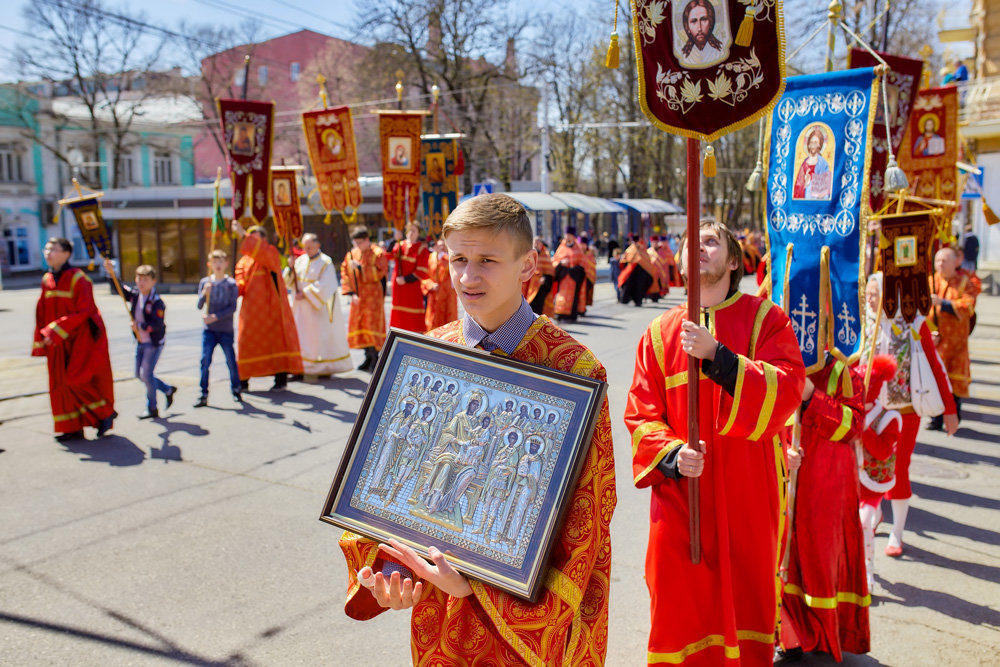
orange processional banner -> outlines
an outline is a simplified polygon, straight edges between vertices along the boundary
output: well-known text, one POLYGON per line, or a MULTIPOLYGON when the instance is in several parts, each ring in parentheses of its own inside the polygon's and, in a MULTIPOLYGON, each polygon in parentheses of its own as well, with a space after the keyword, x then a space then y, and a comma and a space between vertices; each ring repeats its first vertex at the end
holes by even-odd
POLYGON ((919 211, 881 217, 880 264, 884 277, 883 300, 883 313, 890 319, 894 318, 898 309, 906 322, 913 322, 917 312, 927 316, 931 305, 929 281, 931 274, 931 255, 935 224, 929 211, 919 211))
POLYGON ((272 209, 277 236, 287 243, 292 239, 299 238, 303 232, 303 224, 296 175, 301 168, 287 167, 272 167, 271 171, 272 209))
POLYGON ((459 181, 456 169, 458 153, 460 149, 456 136, 442 135, 425 135, 422 139, 422 163, 421 182, 424 220, 427 226, 427 233, 435 237, 439 236, 444 221, 453 209, 457 206, 459 194, 459 181))
POLYGON ((269 180, 273 130, 273 102, 222 99, 217 100, 229 166, 232 189, 233 217, 239 219, 249 215, 258 224, 266 218, 270 208, 269 195, 269 180))
POLYGON ((64 203, 73 213, 82 238, 86 247, 88 256, 92 261, 95 257, 95 252, 102 257, 111 257, 113 249, 110 234, 102 214, 99 195, 86 195, 78 199, 64 203))
POLYGON ((771 109, 783 92, 785 76, 783 19, 780 0, 631 0, 633 35, 638 73, 639 99, 642 110, 655 126, 670 133, 707 141, 749 125, 771 109))
POLYGON ((421 135, 422 121, 427 112, 379 111, 380 152, 382 163, 383 187, 383 211, 386 219, 398 229, 402 229, 407 222, 416 218, 420 201, 421 163, 421 135))
MULTIPOLYGON (((869 203, 872 211, 880 211, 886 199, 883 180, 887 164, 890 146, 893 154, 899 153, 914 103, 923 67, 923 61, 878 52, 879 56, 889 65, 890 69, 882 79, 888 103, 887 119, 882 96, 877 100, 877 109, 870 142, 872 154, 869 181, 869 203), (888 138, 886 131, 886 119, 889 127, 888 138)), ((849 68, 876 67, 880 63, 873 55, 862 49, 853 48, 849 52, 849 68)))
POLYGON ((956 162, 959 158, 958 119, 958 89, 952 86, 921 90, 917 93, 899 154, 899 166, 905 171, 910 187, 910 192, 919 197, 957 202, 960 194, 957 185, 958 178, 956 162))
POLYGON ((322 207, 327 211, 327 223, 331 211, 337 211, 344 217, 346 209, 352 209, 349 221, 353 220, 362 201, 361 191, 358 179, 359 172, 356 142, 351 111, 347 105, 306 112, 302 116, 303 126, 310 163, 317 182, 322 207))

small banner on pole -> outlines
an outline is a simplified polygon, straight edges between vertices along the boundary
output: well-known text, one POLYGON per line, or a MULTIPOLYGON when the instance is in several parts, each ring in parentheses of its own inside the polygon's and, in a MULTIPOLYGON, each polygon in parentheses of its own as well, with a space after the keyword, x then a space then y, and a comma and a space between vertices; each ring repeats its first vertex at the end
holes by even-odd
POLYGON ((421 159, 421 126, 426 112, 379 111, 380 152, 382 164, 383 186, 383 209, 386 219, 398 229, 402 229, 407 221, 415 219, 420 203, 421 159))
POLYGON ((916 211, 881 218, 880 265, 884 276, 883 299, 883 311, 885 316, 891 320, 895 318, 898 310, 906 322, 912 323, 918 312, 926 317, 931 307, 929 280, 931 273, 931 258, 935 224, 930 211, 916 211))
POLYGON ((667 2, 660 0, 632 0, 632 18, 641 108, 654 125, 667 132, 708 141, 751 124, 767 112, 782 94, 785 72, 783 23, 780 2, 764 0, 694 0, 667 2))
POLYGON ((322 207, 328 214, 334 210, 344 216, 347 209, 352 209, 351 220, 363 201, 358 178, 359 172, 356 142, 351 111, 347 105, 319 110, 302 113, 303 126, 310 163, 317 182, 322 207))
POLYGON ((956 162, 959 157, 958 118, 958 89, 954 86, 921 90, 917 93, 899 154, 899 165, 905 171, 910 184, 910 192, 919 197, 953 201, 957 201, 959 197, 957 170, 956 162))
POLYGON ((808 373, 824 367, 826 350, 843 360, 852 360, 860 352, 862 319, 860 309, 859 286, 863 271, 860 260, 867 216, 861 204, 867 199, 870 151, 867 144, 871 134, 878 84, 872 67, 789 78, 783 96, 775 108, 770 121, 768 173, 767 230, 774 301, 786 308, 793 325, 808 373), (792 263, 788 266, 788 245, 792 245, 792 263))
POLYGON ((272 208, 276 233, 287 244, 293 239, 300 237, 303 232, 303 224, 296 175, 302 167, 271 167, 271 190, 272 208))
POLYGON ((266 218, 269 210, 269 171, 272 145, 274 104, 269 102, 222 99, 217 99, 228 160, 232 189, 233 216, 237 219, 248 216, 258 224, 266 218))
POLYGON ((95 254, 105 257, 112 257, 112 244, 110 234, 102 214, 99 195, 85 196, 79 199, 66 202, 66 204, 72 211, 87 250, 88 257, 93 261, 95 254))
POLYGON ((458 176, 456 172, 456 161, 459 148, 457 140, 462 135, 425 135, 422 139, 422 159, 421 184, 423 203, 423 212, 428 234, 437 237, 440 233, 444 221, 457 204, 459 194, 458 176))
MULTIPOLYGON (((920 81, 923 65, 923 60, 902 57, 879 52, 891 69, 883 78, 888 100, 888 120, 892 153, 898 155, 920 81)), ((871 140, 872 156, 869 186, 869 203, 872 211, 879 211, 885 202, 885 193, 883 189, 883 181, 888 159, 888 149, 890 142, 886 137, 885 108, 879 95, 871 140)), ((849 68, 875 67, 880 64, 868 51, 854 48, 849 51, 849 68)))

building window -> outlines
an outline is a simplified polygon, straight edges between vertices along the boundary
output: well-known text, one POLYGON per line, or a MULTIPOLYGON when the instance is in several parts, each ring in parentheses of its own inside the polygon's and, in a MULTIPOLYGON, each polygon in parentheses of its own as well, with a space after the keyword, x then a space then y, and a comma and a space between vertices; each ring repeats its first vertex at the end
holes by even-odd
POLYGON ((299 62, 292 62, 290 65, 290 79, 293 83, 299 80, 301 70, 299 62))
POLYGON ((173 171, 173 156, 165 152, 156 152, 153 159, 154 175, 154 185, 170 185, 174 184, 173 171))
POLYGON ((23 226, 16 226, 4 228, 3 233, 4 244, 8 263, 11 268, 30 266, 31 262, 30 258, 28 228, 23 226))
POLYGON ((22 157, 15 147, 5 146, 7 147, 0 147, 0 182, 11 183, 16 183, 23 182, 23 172, 22 157))
POLYGON ((234 74, 233 81, 235 86, 243 86, 245 81, 246 75, 245 69, 242 66, 236 70, 234 74))
POLYGON ((265 64, 258 67, 257 76, 259 85, 263 86, 267 84, 268 74, 268 68, 265 64))
POLYGON ((129 185, 136 184, 134 159, 133 155, 130 151, 129 153, 123 153, 118 166, 119 170, 119 183, 122 185, 129 185))

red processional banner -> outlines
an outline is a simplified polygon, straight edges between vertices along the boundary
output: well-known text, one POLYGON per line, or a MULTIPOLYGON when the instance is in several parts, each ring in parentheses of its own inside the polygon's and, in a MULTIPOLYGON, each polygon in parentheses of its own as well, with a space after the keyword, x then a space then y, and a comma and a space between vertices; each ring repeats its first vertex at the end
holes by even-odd
POLYGON ((95 254, 101 257, 111 257, 113 248, 110 234, 102 214, 99 195, 88 195, 65 203, 73 213, 82 238, 86 247, 88 256, 91 261, 95 258, 95 254))
POLYGON ((232 188, 233 218, 238 219, 249 216, 258 224, 266 218, 269 210, 269 175, 272 145, 274 104, 270 102, 223 99, 217 100, 229 166, 232 188))
POLYGON ((931 305, 929 281, 931 268, 931 258, 935 224, 927 210, 888 216, 881 219, 880 264, 884 276, 883 299, 883 312, 888 319, 894 318, 898 308, 906 322, 913 322, 917 312, 927 316, 931 305))
POLYGON ((752 123, 770 110, 782 94, 785 77, 784 39, 781 2, 760 0, 632 0, 632 18, 641 108, 654 125, 666 132, 708 141, 752 123))
POLYGON ((958 178, 956 162, 959 158, 958 119, 958 89, 952 86, 921 90, 917 93, 899 154, 899 166, 906 172, 910 192, 916 196, 941 200, 958 201, 960 194, 957 185, 958 178))
MULTIPOLYGON (((891 144, 893 154, 899 153, 922 74, 923 61, 883 53, 878 54, 891 69, 882 79, 888 103, 888 115, 889 135, 886 134, 885 109, 882 96, 879 96, 875 120, 870 141, 872 151, 869 186, 869 202, 872 211, 879 211, 885 203, 885 196, 883 179, 888 160, 888 148, 891 144)), ((875 67, 881 63, 865 50, 851 49, 849 53, 849 68, 875 67)))
POLYGON ((288 167, 271 167, 271 197, 274 222, 277 235, 287 243, 303 234, 303 226, 296 174, 302 168, 288 167))
POLYGON ((383 209, 386 219, 398 229, 402 229, 407 221, 414 220, 421 202, 420 192, 421 170, 421 126, 426 112, 379 111, 380 150, 382 161, 383 189, 383 209))
POLYGON ((310 163, 317 182, 322 207, 328 212, 337 211, 343 216, 348 208, 352 209, 352 216, 361 205, 362 197, 358 179, 359 173, 356 142, 351 111, 346 105, 332 108, 306 112, 302 114, 303 127, 310 163))

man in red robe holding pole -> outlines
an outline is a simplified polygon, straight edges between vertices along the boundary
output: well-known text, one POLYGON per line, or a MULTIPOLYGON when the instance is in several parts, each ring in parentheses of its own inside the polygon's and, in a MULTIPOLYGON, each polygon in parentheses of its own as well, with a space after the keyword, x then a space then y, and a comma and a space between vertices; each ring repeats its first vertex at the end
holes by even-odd
POLYGON ((46 356, 48 365, 50 396, 56 439, 62 442, 84 438, 83 426, 97 427, 97 436, 101 437, 110 429, 117 414, 114 410, 114 388, 105 325, 94 300, 92 282, 82 270, 68 264, 74 246, 67 238, 51 238, 43 249, 49 269, 42 278, 42 294, 37 305, 32 356, 46 356))
POLYGON ((421 282, 429 278, 429 253, 425 244, 419 240, 420 228, 416 223, 410 222, 405 226, 406 239, 396 244, 390 254, 395 263, 392 278, 392 304, 390 316, 390 326, 419 333, 425 332, 425 305, 421 282))
POLYGON ((238 219, 232 222, 232 230, 243 239, 240 248, 241 256, 236 265, 234 275, 242 301, 240 309, 237 339, 237 359, 242 390, 247 391, 249 378, 274 375, 274 383, 270 391, 284 391, 289 374, 303 375, 303 366, 298 335, 282 275, 281 258, 276 248, 268 242, 266 230, 259 225, 245 230, 238 219))
POLYGON ((797 342, 789 318, 772 302, 737 291, 743 268, 740 246, 731 232, 720 223, 704 222, 700 225, 699 324, 688 320, 688 306, 681 305, 654 319, 639 343, 634 378, 625 409, 625 423, 632 434, 634 484, 651 488, 651 523, 645 574, 651 597, 652 627, 648 651, 648 664, 721 665, 758 665, 771 663, 777 614, 777 563, 784 476, 784 457, 779 436, 801 399, 805 373, 797 342), (688 355, 700 360, 697 415, 698 447, 688 443, 688 355), (698 549, 691 549, 690 511, 700 512, 698 549), (689 501, 688 486, 698 480, 695 506, 689 501))
MULTIPOLYGON (((520 665, 592 667, 604 664, 607 648, 611 551, 609 525, 616 503, 614 460, 607 400, 603 401, 582 470, 568 500, 565 520, 558 530, 539 600, 530 603, 482 582, 467 579, 452 567, 447 556, 430 546, 431 563, 395 540, 383 546, 347 531, 339 541, 348 563, 349 583, 345 611, 357 620, 368 620, 388 609, 411 610, 410 635, 414 665, 490 665, 501 667, 520 665)), ((488 194, 471 198, 455 208, 442 227, 449 250, 452 279, 466 312, 465 317, 430 333, 449 342, 483 349, 494 355, 559 369, 603 381, 606 371, 591 352, 544 316, 535 316, 521 294, 521 286, 535 270, 536 256, 531 244, 531 228, 524 207, 505 194, 488 194)))

